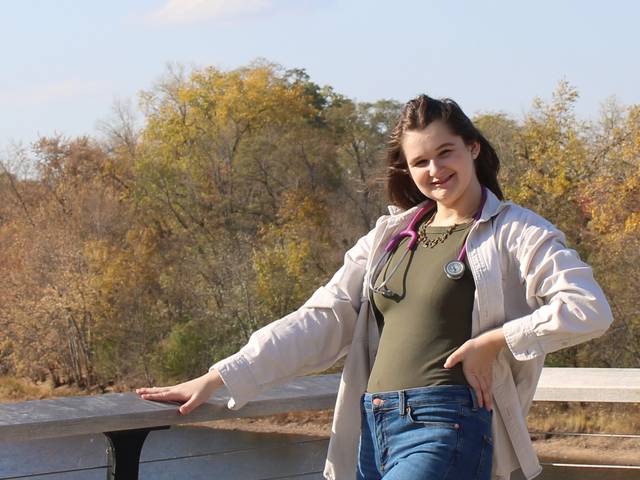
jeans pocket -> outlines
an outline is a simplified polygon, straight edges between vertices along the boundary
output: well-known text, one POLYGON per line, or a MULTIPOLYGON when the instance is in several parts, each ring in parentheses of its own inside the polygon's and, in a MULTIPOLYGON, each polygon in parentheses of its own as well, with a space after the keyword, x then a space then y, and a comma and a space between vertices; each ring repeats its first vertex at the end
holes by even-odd
POLYGON ((457 408, 437 405, 423 405, 419 406, 407 406, 406 410, 406 414, 409 421, 414 424, 426 427, 443 428, 459 430, 460 426, 459 419, 459 412, 457 408))
POLYGON ((471 418, 476 418, 482 422, 486 425, 491 425, 492 423, 493 411, 490 411, 483 407, 480 407, 475 410, 467 406, 463 406, 462 409, 464 417, 471 418))

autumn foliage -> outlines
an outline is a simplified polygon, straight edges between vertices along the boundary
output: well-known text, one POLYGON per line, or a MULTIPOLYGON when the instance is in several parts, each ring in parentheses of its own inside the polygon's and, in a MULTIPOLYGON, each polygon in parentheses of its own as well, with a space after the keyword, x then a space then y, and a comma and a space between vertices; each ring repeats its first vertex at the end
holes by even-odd
MULTIPOLYGON (((112 382, 151 383, 183 379, 202 373, 211 363, 237 350, 255 329, 294 310, 339 267, 344 252, 385 213, 383 156, 387 133, 400 108, 398 101, 359 103, 315 83, 301 70, 286 70, 275 64, 261 62, 226 72, 212 67, 186 72, 170 70, 163 81, 139 96, 144 120, 139 128, 121 105, 112 120, 103 124, 103 138, 43 138, 29 149, 15 150, 0 161, 0 373, 86 387, 105 386, 112 382), (30 175, 20 174, 26 162, 36 168, 30 175)), ((561 82, 549 103, 537 99, 524 119, 519 122, 502 113, 483 114, 474 119, 494 144, 503 161, 501 180, 507 197, 544 215, 566 232, 570 245, 591 263, 612 304, 616 321, 609 333, 598 340, 548 356, 549 365, 639 367, 640 363, 640 320, 635 294, 639 290, 640 214, 640 106, 623 107, 611 101, 604 105, 600 120, 579 122, 572 111, 579 93, 566 82, 561 82)))

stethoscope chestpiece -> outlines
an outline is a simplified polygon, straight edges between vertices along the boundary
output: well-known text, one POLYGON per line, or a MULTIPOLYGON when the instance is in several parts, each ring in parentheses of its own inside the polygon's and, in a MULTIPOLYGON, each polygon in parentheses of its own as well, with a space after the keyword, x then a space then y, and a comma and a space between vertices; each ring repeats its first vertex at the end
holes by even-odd
POLYGON ((448 278, 453 280, 457 280, 461 278, 464 274, 465 270, 465 266, 463 262, 458 260, 453 260, 444 265, 444 270, 448 278))

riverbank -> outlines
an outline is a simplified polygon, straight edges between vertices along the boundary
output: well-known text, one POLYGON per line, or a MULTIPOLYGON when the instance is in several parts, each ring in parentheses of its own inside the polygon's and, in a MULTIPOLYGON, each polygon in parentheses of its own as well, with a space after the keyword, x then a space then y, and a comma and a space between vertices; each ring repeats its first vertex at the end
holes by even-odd
MULTIPOLYGON (((640 465, 640 427, 633 431, 632 425, 637 425, 640 418, 640 408, 634 407, 635 414, 617 413, 614 417, 628 418, 627 433, 639 435, 639 438, 553 435, 549 434, 532 434, 533 444, 541 462, 574 463, 618 465, 640 465)), ((297 412, 264 417, 224 420, 203 423, 198 425, 208 428, 266 433, 285 433, 327 438, 331 433, 332 410, 297 412)), ((585 417, 597 418, 598 414, 589 406, 584 414, 561 414, 541 416, 540 410, 549 410, 535 405, 528 419, 530 431, 543 431, 538 427, 546 427, 555 420, 560 425, 574 424, 578 420, 585 417)), ((622 432, 613 430, 605 430, 617 434, 622 432)), ((556 428, 553 432, 558 433, 564 431, 556 428)), ((617 419, 614 424, 619 425, 617 419)))

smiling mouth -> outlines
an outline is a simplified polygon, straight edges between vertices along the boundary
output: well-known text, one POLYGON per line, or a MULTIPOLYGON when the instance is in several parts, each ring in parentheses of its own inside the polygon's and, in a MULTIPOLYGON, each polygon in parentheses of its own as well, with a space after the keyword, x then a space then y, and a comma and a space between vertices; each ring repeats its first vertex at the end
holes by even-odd
POLYGON ((437 186, 441 186, 445 184, 452 178, 454 174, 451 174, 451 175, 442 181, 438 182, 432 182, 432 185, 437 186))

